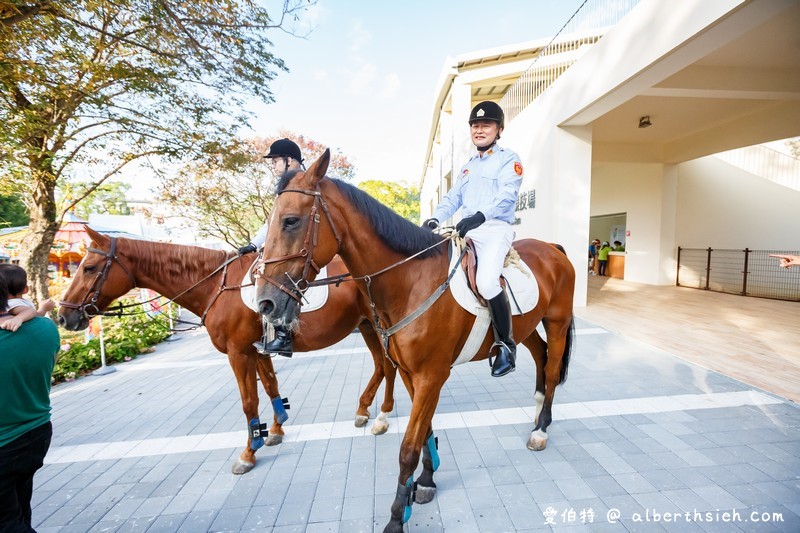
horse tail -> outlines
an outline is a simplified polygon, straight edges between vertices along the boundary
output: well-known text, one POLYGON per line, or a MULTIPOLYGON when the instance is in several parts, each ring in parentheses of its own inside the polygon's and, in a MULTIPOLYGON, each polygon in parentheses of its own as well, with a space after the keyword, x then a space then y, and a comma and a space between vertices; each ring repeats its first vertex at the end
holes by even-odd
POLYGON ((559 384, 565 383, 568 373, 568 368, 573 347, 573 340, 575 333, 575 324, 574 317, 572 317, 567 333, 565 341, 564 352, 561 359, 560 378, 559 384))

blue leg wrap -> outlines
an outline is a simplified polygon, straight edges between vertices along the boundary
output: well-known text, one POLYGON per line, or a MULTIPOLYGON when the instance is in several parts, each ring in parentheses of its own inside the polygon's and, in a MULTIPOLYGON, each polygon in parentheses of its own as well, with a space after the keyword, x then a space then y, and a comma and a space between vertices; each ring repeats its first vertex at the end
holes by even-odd
POLYGON ((431 459, 433 471, 435 472, 440 466, 440 457, 438 453, 438 440, 432 432, 426 443, 426 446, 431 459))
MULTIPOLYGON (((414 487, 413 475, 409 477, 406 483, 403 487, 403 494, 406 498, 402 520, 403 524, 407 523, 410 518, 412 514, 412 503, 414 499, 413 489, 414 487)), ((400 489, 398 489, 398 496, 402 495, 400 489)))
POLYGON ((271 401, 272 407, 278 424, 282 424, 286 422, 289 417, 286 411, 287 408, 289 408, 288 398, 275 397, 271 401))
POLYGON ((250 446, 251 450, 255 451, 264 445, 263 435, 267 434, 266 429, 266 424, 261 424, 259 418, 253 418, 248 425, 248 432, 251 439, 250 446))

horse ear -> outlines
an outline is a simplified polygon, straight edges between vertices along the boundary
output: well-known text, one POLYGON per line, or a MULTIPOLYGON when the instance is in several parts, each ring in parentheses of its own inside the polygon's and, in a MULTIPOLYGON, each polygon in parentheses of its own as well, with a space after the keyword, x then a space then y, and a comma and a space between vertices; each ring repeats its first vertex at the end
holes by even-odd
POLYGON ((88 234, 93 241, 99 245, 104 246, 108 246, 110 243, 110 239, 109 237, 98 232, 94 230, 87 225, 85 228, 88 234))
POLYGON ((330 161, 330 149, 326 148, 325 152, 314 162, 306 172, 306 176, 310 178, 312 185, 317 185, 321 179, 325 177, 330 161))

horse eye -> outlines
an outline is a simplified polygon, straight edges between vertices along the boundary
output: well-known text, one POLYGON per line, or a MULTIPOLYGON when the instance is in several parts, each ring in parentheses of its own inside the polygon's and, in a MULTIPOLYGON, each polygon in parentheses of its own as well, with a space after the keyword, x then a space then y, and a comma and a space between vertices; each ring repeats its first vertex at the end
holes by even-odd
POLYGON ((301 218, 297 217, 285 217, 287 218, 283 219, 283 224, 282 224, 284 229, 291 229, 297 226, 301 218))
POLYGON ((84 266, 84 271, 88 273, 94 272, 96 270, 96 266, 92 265, 88 265, 84 266))

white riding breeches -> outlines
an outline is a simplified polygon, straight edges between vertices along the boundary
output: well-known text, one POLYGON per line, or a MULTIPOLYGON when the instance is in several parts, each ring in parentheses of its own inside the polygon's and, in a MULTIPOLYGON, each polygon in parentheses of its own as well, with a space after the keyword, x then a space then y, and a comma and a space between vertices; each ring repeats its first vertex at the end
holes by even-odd
POLYGON ((499 282, 506 256, 511 247, 515 234, 512 225, 504 221, 498 220, 491 220, 468 232, 465 236, 472 239, 477 255, 477 262, 476 283, 478 291, 485 299, 489 300, 500 294, 502 288, 499 282))

